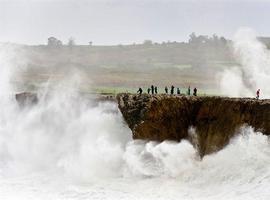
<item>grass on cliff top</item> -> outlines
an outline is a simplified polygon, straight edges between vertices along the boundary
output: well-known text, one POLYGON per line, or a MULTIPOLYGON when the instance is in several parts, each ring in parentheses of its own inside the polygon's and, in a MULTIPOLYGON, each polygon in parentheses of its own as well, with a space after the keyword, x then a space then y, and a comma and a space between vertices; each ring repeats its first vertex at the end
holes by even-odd
MULTIPOLYGON (((98 88, 95 88, 93 89, 94 93, 105 95, 116 95, 119 93, 131 93, 136 94, 138 90, 138 88, 117 87, 116 87, 102 87, 98 88)), ((198 88, 198 96, 217 96, 218 94, 219 93, 215 90, 211 89, 207 89, 199 90, 198 88)), ((181 94, 187 94, 187 88, 180 88, 181 94)), ((165 93, 164 88, 159 88, 158 90, 158 94, 163 94, 165 93)), ((143 89, 143 93, 147 93, 147 88, 141 88, 143 89)), ((191 91, 191 95, 193 92, 194 91, 191 91)), ((175 94, 176 92, 176 87, 175 89, 175 94)), ((170 93, 170 88, 169 91, 170 93)))
MULTIPOLYGON (((136 94, 139 88, 135 87, 119 87, 115 86, 109 87, 111 86, 105 87, 107 86, 101 87, 91 87, 91 85, 83 84, 78 88, 78 89, 80 93, 87 94, 93 94, 110 95, 114 96, 118 94, 119 93, 129 93, 136 94)), ((25 84, 16 84, 20 87, 17 87, 17 92, 22 91, 36 92, 37 91, 43 87, 42 84, 29 82, 25 84)), ((203 89, 197 88, 198 90, 198 96, 217 96, 218 94, 217 90, 211 89, 203 89)), ((165 93, 164 88, 165 87, 158 87, 158 92, 159 94, 163 94, 165 93)), ((187 94, 187 88, 180 88, 181 94, 187 94)), ((147 87, 143 87, 143 93, 147 93, 147 87)), ((65 85, 67 86, 63 86, 63 90, 71 86, 67 85, 65 85)), ((193 88, 191 88, 191 95, 193 92, 193 88)), ((175 93, 176 93, 177 88, 174 89, 175 93)), ((170 87, 168 87, 169 93, 170 91, 170 87)))

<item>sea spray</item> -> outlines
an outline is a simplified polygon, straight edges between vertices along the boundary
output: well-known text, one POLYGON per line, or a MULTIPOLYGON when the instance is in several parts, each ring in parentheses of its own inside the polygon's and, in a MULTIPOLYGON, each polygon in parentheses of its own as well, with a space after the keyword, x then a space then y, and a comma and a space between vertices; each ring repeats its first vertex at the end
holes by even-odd
POLYGON ((33 107, 24 109, 18 108, 11 110, 2 109, 5 119, 1 120, 7 122, 1 128, 0 134, 2 150, 0 154, 6 159, 3 161, 10 173, 26 173, 30 171, 55 169, 60 167, 65 171, 75 176, 80 176, 80 178, 92 178, 89 176, 116 176, 118 170, 122 165, 122 156, 126 141, 130 139, 130 135, 129 131, 121 122, 121 118, 120 114, 116 112, 112 112, 112 109, 117 110, 116 104, 109 103, 95 106, 94 107, 83 101, 83 99, 69 95, 60 95, 59 92, 57 98, 51 97, 44 102, 40 102, 33 107))
POLYGON ((238 30, 233 39, 233 50, 234 56, 236 60, 241 66, 230 67, 229 69, 225 69, 224 72, 218 75, 218 79, 221 91, 223 95, 227 95, 235 97, 255 97, 257 89, 261 88, 261 98, 270 98, 270 90, 268 86, 270 85, 270 53, 269 49, 257 39, 255 31, 249 28, 242 28, 238 30))
POLYGON ((117 104, 108 103, 102 103, 94 104, 88 99, 81 96, 78 88, 81 83, 81 74, 76 71, 77 73, 67 74, 65 79, 57 83, 49 81, 38 91, 39 103, 35 105, 24 107, 20 107, 15 100, 14 93, 15 89, 12 79, 17 67, 14 63, 17 59, 13 46, 7 45, 2 45, 0 58, 1 75, 0 80, 1 90, 0 109, 1 113, 0 120, 0 167, 2 176, 16 176, 41 171, 47 171, 56 170, 60 171, 75 179, 84 180, 91 180, 97 177, 101 177, 118 176, 121 172, 121 168, 123 164, 122 157, 126 142, 131 139, 131 134, 127 127, 121 122, 122 118, 117 109, 117 104))
MULTIPOLYGON (((4 74, 0 81, 3 87, 0 103, 0 198, 5 200, 12 199, 126 199, 246 199, 265 199, 269 198, 270 176, 270 155, 269 140, 267 136, 255 131, 250 127, 243 127, 237 137, 234 138, 228 146, 219 152, 205 156, 202 160, 198 158, 196 150, 188 141, 184 140, 178 143, 167 141, 160 143, 145 141, 132 141, 131 132, 125 124, 116 104, 107 102, 94 104, 87 98, 81 96, 75 87, 69 90, 65 86, 79 85, 78 76, 72 77, 67 77, 67 82, 47 86, 38 91, 40 101, 36 105, 23 108, 19 107, 12 94, 8 92, 12 86, 4 74), (76 84, 71 84, 74 79, 76 84)), ((12 74, 11 65, 2 63, 0 67, 9 67, 0 71, 10 73, 7 77, 12 74)))
MULTIPOLYGON (((51 142, 45 142, 50 149, 49 143, 59 146, 57 150, 51 148, 51 152, 42 147, 36 147, 38 156, 33 156, 29 150, 22 148, 25 153, 12 150, 17 148, 18 144, 12 140, 3 142, 14 143, 8 147, 13 153, 13 162, 5 160, 9 163, 8 168, 1 166, 2 174, 0 184, 0 196, 7 193, 11 198, 16 194, 7 192, 11 189, 18 188, 19 194, 23 194, 27 197, 32 195, 37 199, 45 199, 49 196, 40 195, 41 191, 51 192, 51 196, 58 199, 81 199, 85 198, 98 199, 116 199, 120 197, 124 199, 136 198, 143 199, 172 199, 179 197, 186 199, 243 199, 257 196, 263 199, 270 195, 267 188, 270 186, 269 139, 265 136, 246 126, 237 137, 225 148, 217 153, 205 156, 202 160, 198 159, 196 151, 191 144, 184 140, 179 143, 166 141, 162 143, 139 141, 120 142, 120 138, 117 145, 111 142, 111 138, 105 136, 100 143, 100 138, 95 135, 86 137, 78 136, 85 140, 79 140, 74 137, 64 137, 65 143, 56 137, 48 137, 51 142), (21 167, 25 168, 27 163, 31 166, 28 171, 24 169, 24 173, 14 174, 21 167), (7 170, 14 175, 11 180, 7 175, 7 170), (18 157, 25 158, 18 161, 18 157), (66 177, 74 181, 67 181, 66 177), (35 187, 30 185, 35 182, 35 187), (25 159, 26 155, 31 159, 25 159), (12 172, 9 167, 13 166, 12 172), (59 186, 55 186, 55 181, 59 186), (123 143, 125 147, 121 147, 123 143)), ((108 123, 112 120, 103 115, 101 120, 108 123)), ((24 133, 28 140, 33 140, 34 136, 24 133)), ((113 133, 104 129, 96 132, 100 135, 105 132, 113 133)), ((44 143, 44 138, 39 136, 40 143, 44 143)), ((93 120, 97 126, 97 120, 93 120)), ((128 133, 124 131, 122 136, 128 133)))
POLYGON ((191 145, 188 141, 184 140, 180 143, 169 141, 165 141, 161 143, 154 142, 134 141, 130 142, 127 146, 127 148, 124 156, 127 167, 126 173, 127 172, 131 173, 133 176, 152 177, 163 177, 161 176, 170 177, 180 177, 196 163, 198 159, 195 148, 191 145))

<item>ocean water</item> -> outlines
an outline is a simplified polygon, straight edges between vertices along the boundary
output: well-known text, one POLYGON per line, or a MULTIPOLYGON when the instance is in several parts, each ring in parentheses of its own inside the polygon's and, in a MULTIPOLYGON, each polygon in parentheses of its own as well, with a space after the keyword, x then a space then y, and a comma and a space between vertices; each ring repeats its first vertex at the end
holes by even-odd
MULTIPOLYGON (((51 87, 49 81, 38 91, 40 100, 37 105, 23 108, 19 107, 11 93, 14 89, 12 81, 16 80, 16 72, 19 67, 27 66, 27 60, 22 56, 18 58, 18 51, 9 45, 0 45, 0 200, 84 200, 88 199, 117 200, 122 199, 131 200, 172 199, 191 200, 198 199, 243 200, 252 199, 265 200, 270 199, 270 142, 268 137, 259 132, 255 132, 251 127, 243 127, 237 137, 233 138, 228 146, 219 152, 206 156, 201 160, 198 156, 196 150, 189 142, 184 140, 179 143, 167 141, 160 143, 132 140, 130 131, 114 103, 105 102, 96 104, 81 96, 76 91, 76 86, 81 84, 80 77, 66 77, 67 80, 51 87)), ((261 87, 261 98, 269 98, 269 69, 270 57, 269 50, 258 42, 254 33, 246 30, 237 33, 233 41, 236 54, 242 67, 225 70, 218 78, 221 92, 229 96, 254 96, 257 89, 261 87)))
POLYGON ((122 117, 115 103, 106 102, 95 104, 73 92, 68 93, 57 91, 48 98, 41 91, 40 96, 41 101, 37 105, 24 108, 19 107, 12 96, 2 96, 0 106, 0 198, 5 200, 14 199, 26 200, 70 199, 74 200, 93 199, 167 199, 270 199, 270 145, 269 138, 259 132, 255 132, 251 127, 243 127, 237 137, 232 139, 229 145, 218 153, 206 156, 201 160, 193 147, 189 142, 184 140, 179 143, 167 141, 161 143, 131 140, 131 132, 124 122, 122 117))

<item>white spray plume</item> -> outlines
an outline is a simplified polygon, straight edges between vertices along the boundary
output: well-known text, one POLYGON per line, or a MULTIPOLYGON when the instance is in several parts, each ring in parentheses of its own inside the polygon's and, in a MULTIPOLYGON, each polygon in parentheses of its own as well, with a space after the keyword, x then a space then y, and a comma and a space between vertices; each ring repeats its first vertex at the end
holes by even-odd
POLYGON ((11 87, 10 82, 12 74, 12 70, 14 70, 14 66, 12 64, 11 66, 11 61, 14 57, 14 50, 12 46, 8 45, 1 44, 0 47, 0 96, 2 97, 11 92, 11 87))
POLYGON ((122 157, 126 142, 130 140, 131 135, 129 130, 121 122, 121 116, 117 109, 116 103, 101 103, 97 104, 88 99, 84 98, 79 94, 78 89, 81 84, 81 79, 82 75, 75 71, 72 76, 66 75, 66 79, 59 82, 49 82, 38 91, 39 96, 39 100, 38 104, 30 107, 20 108, 17 104, 11 82, 17 66, 14 64, 16 52, 9 46, 1 46, 0 57, 0 110, 1 114, 0 119, 0 176, 19 175, 38 171, 59 170, 73 178, 81 181, 104 177, 118 176, 123 163, 122 157))
MULTIPOLYGON (((4 104, 0 98, 0 199, 33 199, 37 200, 50 199, 177 199, 253 199, 258 196, 261 200, 269 198, 270 156, 269 141, 267 137, 247 127, 241 130, 242 134, 223 150, 215 154, 206 156, 203 160, 198 160, 196 151, 190 143, 184 140, 179 143, 166 141, 162 143, 135 141, 131 141, 131 132, 123 123, 121 114, 117 111, 117 105, 113 103, 101 103, 97 105, 92 105, 89 99, 81 97, 75 89, 67 90, 68 86, 80 85, 79 75, 58 84, 52 95, 39 101, 37 105, 23 109, 19 108, 13 98, 7 98, 4 104), (81 182, 91 183, 83 187, 81 182)), ((0 81, 5 92, 9 92, 9 82, 13 70, 9 71, 11 63, 2 62, 1 70, 0 81)), ((47 90, 43 90, 39 92, 45 96, 47 90)), ((191 127, 190 132, 195 134, 191 127)))
POLYGON ((220 78, 220 85, 222 93, 225 95, 237 97, 255 97, 257 89, 261 89, 261 96, 264 98, 270 98, 270 87, 269 89, 270 81, 270 51, 257 39, 256 34, 252 29, 247 28, 243 28, 238 30, 234 37, 233 42, 233 48, 235 57, 240 66, 234 67, 230 69, 226 69, 222 74, 220 78))

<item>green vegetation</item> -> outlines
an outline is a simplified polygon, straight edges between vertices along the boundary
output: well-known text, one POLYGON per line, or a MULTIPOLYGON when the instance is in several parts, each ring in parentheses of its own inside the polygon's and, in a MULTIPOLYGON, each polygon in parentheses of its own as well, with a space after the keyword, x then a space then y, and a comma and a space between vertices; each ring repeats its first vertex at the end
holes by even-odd
POLYGON ((83 93, 94 92, 103 93, 136 92, 138 87, 146 88, 152 84, 162 88, 166 86, 170 87, 173 83, 174 87, 187 88, 188 86, 197 87, 201 91, 205 91, 209 94, 216 93, 217 89, 217 82, 216 78, 218 74, 228 68, 239 65, 236 61, 231 51, 231 42, 223 37, 219 37, 215 35, 210 37, 206 36, 191 34, 188 42, 165 42, 160 44, 150 41, 146 41, 142 44, 123 45, 113 46, 95 46, 91 43, 88 45, 75 45, 74 39, 71 38, 68 45, 63 45, 61 41, 53 37, 49 37, 48 45, 30 46, 22 45, 18 47, 18 62, 23 58, 22 63, 17 63, 19 69, 14 80, 18 86, 18 90, 35 90, 43 85, 48 81, 56 84, 73 76, 79 74, 81 81, 79 88, 83 93))

